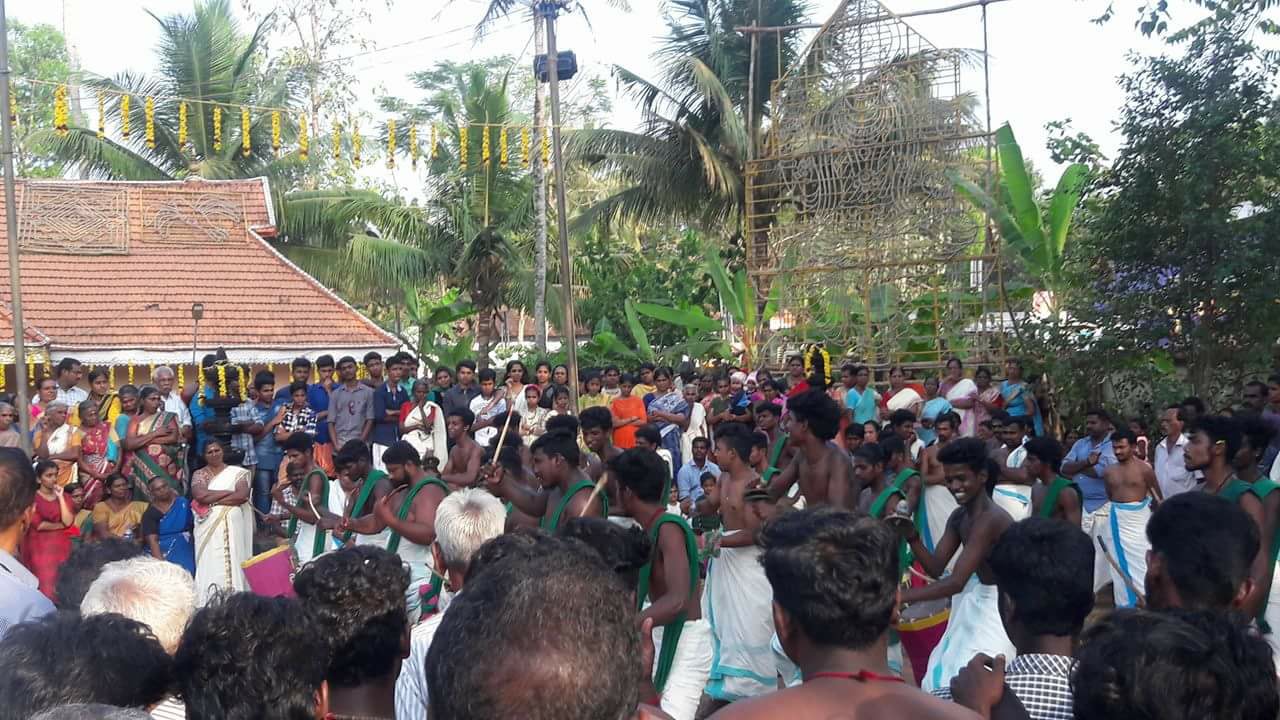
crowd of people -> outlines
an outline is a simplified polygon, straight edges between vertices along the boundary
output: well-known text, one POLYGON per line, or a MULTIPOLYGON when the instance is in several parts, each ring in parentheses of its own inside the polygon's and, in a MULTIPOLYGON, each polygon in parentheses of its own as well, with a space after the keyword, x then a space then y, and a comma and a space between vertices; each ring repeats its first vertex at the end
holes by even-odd
MULTIPOLYGON (((938 377, 891 367, 880 390, 866 365, 832 367, 817 350, 789 359, 782 374, 726 368, 600 367, 571 380, 564 365, 507 363, 501 374, 468 361, 430 372, 409 355, 295 359, 288 388, 268 373, 231 372, 213 355, 197 387, 179 388, 169 368, 156 368, 153 385, 110 390, 93 372, 82 389, 80 363, 64 359, 32 405, 34 456, 0 447, 0 718, 12 717, 317 718, 797 718, 1270 718, 1280 713, 1276 668, 1280 598, 1273 582, 1280 544, 1280 432, 1280 375, 1247 385, 1238 406, 1213 415, 1194 397, 1164 410, 1154 442, 1142 422, 1090 409, 1079 437, 1064 445, 1047 435, 1041 406, 1017 359, 1007 363, 1000 381, 953 358, 938 377), (221 435, 213 406, 219 396, 240 396, 240 375, 251 382, 221 435)), ((13 443, 15 408, 0 403, 0 446, 13 443)))

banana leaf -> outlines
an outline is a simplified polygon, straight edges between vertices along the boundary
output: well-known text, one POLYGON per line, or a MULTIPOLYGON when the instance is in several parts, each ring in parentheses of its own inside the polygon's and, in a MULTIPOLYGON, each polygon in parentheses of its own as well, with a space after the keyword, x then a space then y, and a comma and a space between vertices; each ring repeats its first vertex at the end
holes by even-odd
POLYGON ((636 312, 666 323, 679 327, 691 334, 697 332, 722 332, 724 328, 722 323, 709 317, 700 308, 676 308, 648 303, 635 303, 634 308, 636 312))
POLYGON ((644 361, 654 362, 655 354, 646 332, 640 322, 634 305, 631 300, 627 299, 624 304, 624 313, 630 331, 636 344, 636 352, 644 361))

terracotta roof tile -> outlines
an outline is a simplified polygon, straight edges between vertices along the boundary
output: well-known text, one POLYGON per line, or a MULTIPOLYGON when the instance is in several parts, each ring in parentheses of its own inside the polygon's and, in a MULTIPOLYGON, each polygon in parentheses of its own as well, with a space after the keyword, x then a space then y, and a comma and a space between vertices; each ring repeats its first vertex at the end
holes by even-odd
MULTIPOLYGON (((46 334, 54 348, 175 350, 191 347, 191 304, 204 303, 204 316, 199 326, 201 344, 231 348, 280 347, 294 348, 395 347, 399 342, 282 256, 262 238, 276 234, 265 178, 248 180, 164 182, 20 181, 17 187, 24 314, 28 326, 46 334)), ((7 257, 0 253, 0 279, 8 275, 7 257)), ((0 197, 0 238, 7 238, 3 221, 5 208, 0 197)))

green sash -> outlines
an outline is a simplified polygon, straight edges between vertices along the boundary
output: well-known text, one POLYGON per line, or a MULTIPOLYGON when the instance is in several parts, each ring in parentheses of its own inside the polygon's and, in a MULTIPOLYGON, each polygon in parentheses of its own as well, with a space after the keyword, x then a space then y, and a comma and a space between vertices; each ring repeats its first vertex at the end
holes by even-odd
MULTIPOLYGON (((352 508, 351 517, 354 518, 361 515, 361 510, 366 504, 370 496, 378 481, 387 476, 387 473, 377 470, 371 470, 366 477, 363 483, 359 494, 352 508)), ((349 541, 354 532, 353 530, 348 530, 343 533, 342 541, 345 543, 349 541)))
MULTIPOLYGON (((594 483, 586 480, 581 480, 570 487, 561 499, 549 522, 544 517, 540 522, 540 527, 548 532, 553 533, 557 530, 563 513, 572 497, 582 490, 594 488, 594 483)), ((608 517, 608 500, 604 493, 599 496, 602 503, 602 509, 605 517, 608 517)))
POLYGON ((1063 490, 1070 488, 1075 490, 1079 494, 1081 493, 1079 485, 1061 476, 1057 476, 1047 489, 1046 494, 1042 501, 1042 506, 1039 512, 1039 516, 1045 518, 1051 518, 1057 506, 1059 496, 1063 490))
MULTIPOLYGON (((690 597, 696 597, 698 590, 699 571, 698 554, 696 539, 691 529, 682 517, 663 512, 649 531, 653 554, 658 551, 658 538, 660 526, 667 523, 675 523, 684 533, 687 557, 690 571, 690 597)), ((656 660, 653 682, 656 692, 661 693, 672 667, 680 636, 687 618, 686 613, 682 612, 670 623, 664 626, 662 646, 659 656, 656 660)), ((649 593, 652 569, 652 558, 641 568, 637 593, 637 608, 642 610, 649 593)))
MULTIPOLYGON (((1271 540, 1269 547, 1269 554, 1272 576, 1264 593, 1264 597, 1269 597, 1272 584, 1276 581, 1274 570, 1277 559, 1280 555, 1280 528, 1277 528, 1271 540)), ((1252 484, 1252 491, 1263 501, 1271 492, 1280 489, 1280 485, 1266 477, 1261 477, 1252 484)), ((1264 618, 1266 607, 1265 602, 1256 619, 1260 630, 1265 634, 1270 634, 1272 629, 1264 618)))
MULTIPOLYGON (((918 472, 909 468, 905 468, 897 474, 891 483, 885 487, 873 502, 868 512, 872 517, 880 518, 885 506, 892 495, 899 494, 906 500, 905 483, 913 476, 917 476, 918 472)), ((913 557, 906 541, 900 541, 899 548, 900 566, 904 572, 911 564, 913 557)), ((918 511, 924 507, 921 503, 912 520, 918 533, 924 534, 927 521, 924 513, 918 511)))
POLYGON ((770 453, 769 466, 766 470, 762 478, 762 482, 767 486, 773 476, 780 472, 778 465, 781 455, 784 449, 789 436, 783 432, 775 441, 770 453))
MULTIPOLYGON (((407 518, 413 502, 418 494, 428 485, 435 485, 441 488, 446 496, 450 493, 450 489, 443 481, 436 477, 427 477, 417 483, 410 489, 397 513, 397 519, 402 521, 407 518)), ((393 554, 397 552, 402 537, 393 530, 386 549, 393 554)), ((438 576, 433 574, 433 584, 438 576)))
POLYGON ((1246 493, 1253 492, 1257 497, 1257 493, 1254 490, 1254 486, 1240 479, 1233 474, 1230 479, 1222 487, 1218 495, 1234 502, 1238 502, 1240 497, 1246 493))
MULTIPOLYGON (((304 495, 309 489, 310 479, 317 474, 322 478, 322 488, 321 503, 316 510, 323 508, 327 509, 329 497, 329 479, 323 470, 317 468, 308 473, 305 481, 306 487, 297 493, 297 499, 294 507, 303 508, 304 495)), ((324 552, 325 546, 325 537, 328 533, 319 527, 319 518, 317 517, 316 531, 313 542, 313 557, 318 556, 324 552)), ((298 520, 296 516, 291 516, 288 527, 288 536, 295 539, 298 520)))

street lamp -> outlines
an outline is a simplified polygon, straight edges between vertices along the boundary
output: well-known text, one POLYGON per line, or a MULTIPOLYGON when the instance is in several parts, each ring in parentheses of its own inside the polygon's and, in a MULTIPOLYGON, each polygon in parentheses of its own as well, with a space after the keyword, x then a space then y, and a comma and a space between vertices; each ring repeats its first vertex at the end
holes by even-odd
POLYGON ((198 323, 203 318, 204 310, 204 305, 201 303, 193 303, 191 309, 191 316, 193 320, 193 335, 192 358, 192 364, 197 370, 197 374, 199 377, 199 366, 197 358, 198 332, 198 323))

